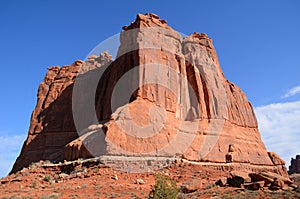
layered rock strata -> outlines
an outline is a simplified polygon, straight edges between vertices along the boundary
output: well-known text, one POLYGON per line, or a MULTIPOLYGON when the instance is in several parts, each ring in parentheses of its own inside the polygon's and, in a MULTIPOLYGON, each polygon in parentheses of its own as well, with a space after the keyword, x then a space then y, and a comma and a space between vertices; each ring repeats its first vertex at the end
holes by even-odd
POLYGON ((286 173, 284 163, 276 154, 268 153, 259 133, 257 121, 250 103, 240 88, 226 79, 221 69, 216 52, 211 39, 205 34, 194 33, 184 38, 177 32, 167 25, 166 21, 153 14, 139 15, 134 22, 128 26, 124 26, 120 36, 120 44, 117 57, 113 62, 107 53, 103 53, 100 57, 91 56, 87 61, 77 61, 70 66, 50 68, 44 80, 40 85, 38 93, 38 103, 32 115, 28 137, 12 171, 14 172, 34 161, 42 160, 60 161, 104 155, 127 156, 152 156, 171 157, 178 156, 191 161, 221 163, 245 163, 253 165, 264 165, 277 167, 279 173, 286 173))

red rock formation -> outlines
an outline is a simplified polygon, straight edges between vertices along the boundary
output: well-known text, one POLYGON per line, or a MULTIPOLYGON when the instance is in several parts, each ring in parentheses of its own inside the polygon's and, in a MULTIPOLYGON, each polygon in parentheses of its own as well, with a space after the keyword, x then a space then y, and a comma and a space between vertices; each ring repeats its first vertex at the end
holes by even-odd
POLYGON ((286 172, 283 167, 284 163, 275 155, 269 155, 261 139, 253 109, 243 92, 235 85, 227 80, 222 72, 212 41, 206 34, 195 33, 182 39, 181 35, 168 26, 165 20, 160 20, 158 16, 151 14, 143 15, 139 14, 134 22, 129 26, 124 26, 120 36, 120 46, 118 52, 117 59, 111 63, 108 54, 102 54, 100 58, 92 57, 86 62, 77 61, 73 65, 59 69, 59 67, 51 68, 39 89, 37 106, 33 113, 28 138, 18 159, 12 171, 16 171, 34 161, 45 159, 57 161, 91 157, 97 155, 164 156, 181 156, 188 160, 221 163, 231 162, 248 163, 255 165, 273 165, 278 166, 279 172, 286 172), (86 83, 97 77, 100 78, 97 89, 86 83), (84 104, 95 89, 95 104, 88 104, 84 104), (74 85, 74 79, 80 68, 82 74, 77 77, 74 85), (94 105, 96 110, 96 116, 88 114, 94 111, 94 105), (73 87, 77 92, 73 92, 73 102, 71 92, 73 87), (73 115, 71 103, 73 103, 73 115), (80 132, 78 137, 76 131, 80 132))
POLYGON ((289 167, 289 174, 300 174, 300 155, 296 155, 296 156, 295 160, 293 157, 291 160, 291 165, 289 167))
MULTIPOLYGON (((95 59, 91 58, 88 61, 84 62, 80 60, 74 62, 72 65, 63 67, 55 66, 48 68, 48 72, 45 77, 43 82, 39 86, 37 97, 37 104, 32 114, 27 138, 23 145, 22 150, 13 167, 12 172, 18 171, 25 166, 28 166, 31 162, 35 162, 40 160, 61 161, 64 159, 64 146, 78 137, 78 134, 74 124, 72 112, 72 91, 75 79, 79 71, 84 71, 96 69, 110 62, 111 62, 111 56, 106 53, 103 53, 95 59)), ((84 75, 88 78, 90 74, 84 75)), ((91 122, 87 124, 93 124, 91 122)))

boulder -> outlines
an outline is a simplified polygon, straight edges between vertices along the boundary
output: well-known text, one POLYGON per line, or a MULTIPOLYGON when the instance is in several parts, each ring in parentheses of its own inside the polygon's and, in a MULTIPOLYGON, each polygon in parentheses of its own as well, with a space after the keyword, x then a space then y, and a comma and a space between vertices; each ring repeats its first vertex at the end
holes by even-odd
POLYGON ((264 187, 265 181, 256 181, 258 182, 245 183, 243 184, 244 188, 251 190, 258 190, 264 187))
POLYGON ((223 187, 227 185, 227 178, 225 177, 220 178, 218 181, 217 180, 215 184, 221 187, 223 187))
POLYGON ((259 174, 259 175, 269 179, 272 179, 274 183, 275 180, 279 181, 278 180, 283 182, 288 185, 294 184, 293 183, 290 179, 275 173, 271 172, 262 172, 260 173, 259 174))
POLYGON ((182 193, 191 193, 196 191, 202 187, 202 184, 200 179, 192 179, 192 180, 182 184, 180 188, 182 193))
POLYGON ((240 187, 238 188, 242 187, 243 184, 249 182, 247 183, 251 182, 251 178, 249 177, 248 173, 240 171, 232 171, 231 173, 230 171, 231 178, 228 178, 228 184, 233 187, 240 187))
POLYGON ((290 179, 275 173, 269 172, 261 172, 257 174, 255 173, 250 173, 249 176, 251 177, 251 181, 253 182, 264 181, 264 186, 268 187, 272 190, 277 190, 282 189, 287 190, 296 188, 296 187, 290 179))
POLYGON ((276 190, 283 189, 285 186, 285 182, 283 180, 275 178, 273 182, 272 182, 270 187, 268 188, 271 190, 276 190))
POLYGON ((278 156, 275 152, 268 152, 268 154, 274 165, 285 165, 285 161, 278 156))
POLYGON ((264 181, 265 182, 265 186, 270 185, 274 180, 273 178, 263 175, 255 173, 250 173, 249 176, 251 177, 251 181, 254 182, 264 181))
POLYGON ((142 185, 140 184, 145 184, 144 180, 142 179, 136 179, 136 184, 142 185))
POLYGON ((243 179, 243 182, 247 183, 251 182, 251 177, 250 179, 249 173, 240 171, 231 171, 230 174, 232 177, 233 178, 239 178, 243 179))

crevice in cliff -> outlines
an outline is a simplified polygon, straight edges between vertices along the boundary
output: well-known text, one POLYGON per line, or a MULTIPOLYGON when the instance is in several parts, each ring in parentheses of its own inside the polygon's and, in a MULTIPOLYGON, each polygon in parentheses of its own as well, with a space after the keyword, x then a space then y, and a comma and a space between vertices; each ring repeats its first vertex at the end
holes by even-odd
POLYGON ((203 89, 204 97, 205 104, 206 106, 207 114, 207 118, 211 118, 210 102, 208 90, 206 83, 201 75, 200 74, 203 89))

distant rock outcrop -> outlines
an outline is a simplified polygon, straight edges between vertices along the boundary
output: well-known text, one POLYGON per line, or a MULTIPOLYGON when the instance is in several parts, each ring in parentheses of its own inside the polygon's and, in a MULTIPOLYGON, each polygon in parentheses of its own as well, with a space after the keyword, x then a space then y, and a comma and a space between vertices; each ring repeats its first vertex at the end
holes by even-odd
POLYGON ((120 45, 116 60, 112 61, 111 56, 104 52, 98 57, 92 56, 86 61, 77 61, 70 66, 58 67, 51 67, 44 80, 39 87, 37 105, 32 115, 28 137, 14 166, 12 172, 16 172, 32 162, 42 160, 59 161, 90 157, 101 154, 120 156, 156 156, 167 157, 180 156, 188 160, 218 163, 244 163, 260 166, 270 166, 278 169, 278 173, 285 175, 286 171, 283 161, 274 153, 268 153, 259 133, 257 121, 250 103, 240 88, 226 79, 221 69, 216 52, 211 39, 206 34, 194 33, 184 38, 156 15, 152 14, 139 14, 134 22, 124 27, 120 35, 120 45), (84 88, 84 84, 99 76, 100 80, 94 94, 93 85, 84 88), (95 104, 89 105, 85 103, 90 94, 95 98, 95 104), (114 97, 116 90, 124 94, 125 98, 119 95, 114 97), (88 116, 92 110, 96 110, 96 116, 88 116), (78 92, 74 94, 75 86, 78 92), (78 125, 75 121, 81 121, 78 125), (74 104, 74 95, 76 99, 74 104))
POLYGON ((289 174, 300 174, 300 155, 296 155, 296 156, 295 160, 294 158, 291 158, 291 165, 289 167, 289 174))

